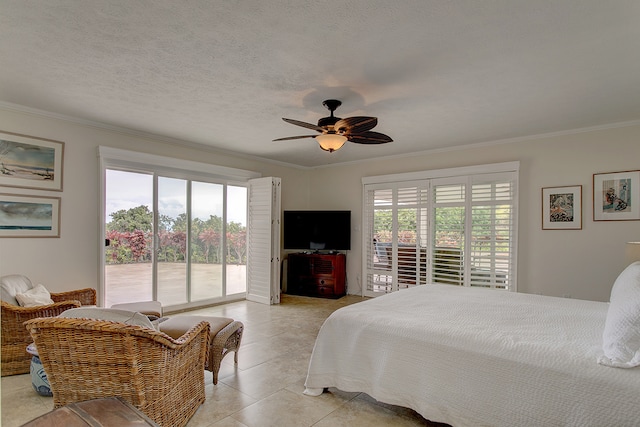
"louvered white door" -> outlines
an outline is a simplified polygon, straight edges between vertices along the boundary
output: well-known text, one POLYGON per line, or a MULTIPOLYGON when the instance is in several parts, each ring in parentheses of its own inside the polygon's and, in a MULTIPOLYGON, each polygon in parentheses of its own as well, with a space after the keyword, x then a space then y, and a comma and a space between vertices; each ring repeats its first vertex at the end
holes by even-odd
POLYGON ((278 304, 280 300, 280 212, 281 207, 280 198, 280 191, 281 179, 274 176, 249 180, 247 251, 247 300, 267 304, 278 304))
POLYGON ((363 190, 364 209, 363 258, 364 296, 375 296, 423 284, 434 283, 491 288, 515 291, 516 287, 517 171, 508 170, 428 179, 365 183, 363 190))

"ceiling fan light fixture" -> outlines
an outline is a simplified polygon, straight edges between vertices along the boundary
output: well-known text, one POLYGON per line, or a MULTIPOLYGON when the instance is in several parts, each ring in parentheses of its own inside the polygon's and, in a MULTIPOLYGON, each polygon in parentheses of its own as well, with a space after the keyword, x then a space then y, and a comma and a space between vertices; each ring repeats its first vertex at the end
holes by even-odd
POLYGON ((342 147, 347 140, 347 137, 333 133, 328 133, 324 134, 318 135, 315 138, 319 145, 321 149, 327 151, 332 152, 336 151, 342 147))
POLYGON ((314 138, 318 143, 321 149, 331 153, 340 149, 346 141, 361 144, 382 144, 394 141, 388 136, 378 132, 371 131, 377 124, 377 117, 359 116, 349 117, 344 119, 334 116, 334 110, 341 105, 341 101, 337 100, 327 100, 322 103, 331 112, 330 116, 319 119, 317 125, 287 118, 282 118, 285 122, 319 132, 319 135, 304 135, 273 139, 273 141, 286 141, 296 139, 314 138))

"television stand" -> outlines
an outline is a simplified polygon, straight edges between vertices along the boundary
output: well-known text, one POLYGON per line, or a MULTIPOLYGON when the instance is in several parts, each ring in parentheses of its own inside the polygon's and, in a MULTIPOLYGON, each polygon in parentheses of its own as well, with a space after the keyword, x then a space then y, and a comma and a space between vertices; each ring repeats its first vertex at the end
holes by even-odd
POLYGON ((288 255, 287 280, 287 293, 291 294, 327 298, 339 298, 345 295, 346 259, 346 255, 341 253, 328 254, 312 253, 293 253, 288 255))

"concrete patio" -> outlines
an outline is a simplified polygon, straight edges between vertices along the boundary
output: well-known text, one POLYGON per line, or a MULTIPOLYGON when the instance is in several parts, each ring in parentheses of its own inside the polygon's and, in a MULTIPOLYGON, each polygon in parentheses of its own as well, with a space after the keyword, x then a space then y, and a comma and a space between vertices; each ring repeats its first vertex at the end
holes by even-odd
MULTIPOLYGON (((154 299, 152 291, 152 263, 142 263, 107 265, 105 269, 105 282, 106 286, 104 306, 109 307, 114 304, 154 299)), ((186 278, 186 263, 158 263, 158 300, 165 306, 187 303, 186 278)), ((191 271, 191 301, 200 301, 222 296, 222 264, 193 264, 191 271)), ((227 295, 244 292, 246 288, 246 265, 226 265, 227 295)))

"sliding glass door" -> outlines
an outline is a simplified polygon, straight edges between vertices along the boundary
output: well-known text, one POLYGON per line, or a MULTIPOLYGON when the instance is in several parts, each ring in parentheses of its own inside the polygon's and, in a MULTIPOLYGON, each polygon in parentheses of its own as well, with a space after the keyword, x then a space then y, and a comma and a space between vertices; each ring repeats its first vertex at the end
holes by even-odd
POLYGON ((190 233, 191 287, 191 298, 195 301, 202 300, 213 297, 221 297, 223 293, 223 274, 222 269, 223 261, 223 198, 224 186, 217 184, 193 182, 192 187, 192 216, 190 233))
POLYGON ((226 293, 229 295, 240 293, 245 293, 247 289, 247 220, 247 204, 248 196, 246 187, 227 185, 226 205, 227 207, 226 226, 226 239, 228 251, 225 262, 226 267, 225 272, 226 293))
POLYGON ((156 286, 157 290, 157 300, 166 305, 184 304, 188 302, 187 295, 187 243, 186 239, 187 233, 187 184, 186 180, 159 176, 157 180, 157 221, 158 225, 156 234, 157 238, 155 257, 157 272, 156 286))
POLYGON ((105 287, 105 307, 116 303, 147 300, 158 300, 166 307, 190 307, 246 292, 246 242, 247 190, 245 186, 210 182, 125 170, 105 169, 105 221, 106 243, 104 265, 105 287))
POLYGON ((115 170, 106 170, 105 202, 105 245, 104 273, 105 293, 105 306, 109 307, 114 304, 132 301, 153 300, 153 267, 152 263, 153 231, 153 175, 115 170))

